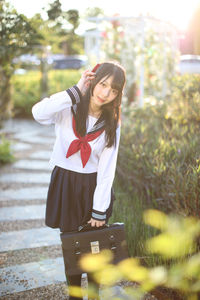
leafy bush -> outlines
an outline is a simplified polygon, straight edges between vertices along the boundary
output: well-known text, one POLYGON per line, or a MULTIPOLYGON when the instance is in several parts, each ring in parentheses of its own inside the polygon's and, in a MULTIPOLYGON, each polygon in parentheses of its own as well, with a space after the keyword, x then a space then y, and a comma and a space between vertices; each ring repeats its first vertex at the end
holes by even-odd
MULTIPOLYGON (((15 75, 12 82, 13 86, 12 96, 14 109, 14 115, 24 117, 32 117, 31 110, 32 106, 41 99, 40 85, 41 75, 40 71, 30 71, 23 75, 15 75)), ((80 76, 80 71, 72 70, 50 70, 48 76, 49 80, 48 84, 49 88, 49 95, 64 90, 77 83, 80 76)))
POLYGON ((81 74, 82 71, 72 70, 53 70, 49 72, 49 95, 53 94, 53 93, 65 90, 70 87, 77 83, 80 78, 81 74))
MULTIPOLYGON (((200 127, 200 123, 199 110, 200 112, 199 76, 185 76, 175 78, 176 85, 173 90, 172 98, 164 102, 159 101, 156 105, 147 104, 141 110, 135 107, 124 109, 121 143, 119 152, 117 172, 118 178, 130 195, 135 195, 145 206, 158 208, 164 211, 169 212, 173 211, 183 215, 200 215, 200 161, 199 157, 200 141, 198 134, 200 127)), ((132 208, 135 204, 134 198, 132 198, 132 208)))
MULTIPOLYGON (((196 239, 200 233, 200 223, 199 219, 192 217, 183 217, 173 214, 167 215, 157 210, 150 209, 145 211, 143 215, 143 219, 146 224, 159 230, 158 234, 145 242, 145 245, 149 253, 153 253, 161 255, 165 261, 171 260, 171 265, 158 265, 151 268, 144 267, 137 258, 129 258, 122 261, 116 265, 112 265, 112 259, 113 253, 108 250, 101 251, 100 254, 89 254, 82 257, 81 261, 81 265, 83 269, 93 274, 94 279, 99 283, 103 284, 102 293, 106 299, 142 299, 146 292, 150 292, 155 290, 160 287, 166 287, 165 299, 172 299, 167 292, 176 291, 186 300, 197 300, 197 294, 200 290, 200 283, 199 279, 200 269, 200 253, 197 252, 196 239), (130 284, 124 284, 124 292, 113 298, 113 292, 112 287, 120 282, 124 280, 130 284)), ((81 289, 77 287, 70 287, 69 291, 71 295, 77 296, 81 296, 81 289)), ((89 295, 92 300, 98 296, 96 291, 89 286, 89 295)), ((164 298, 157 298, 162 300, 164 298)))
POLYGON ((27 117, 31 115, 31 109, 34 103, 40 99, 40 84, 41 76, 40 72, 36 71, 30 71, 23 75, 14 75, 12 83, 13 85, 12 93, 13 109, 14 116, 22 116, 27 117))
POLYGON ((122 186, 119 180, 118 176, 116 176, 114 184, 114 188, 116 199, 114 202, 113 211, 111 218, 109 220, 110 225, 115 222, 122 222, 125 224, 125 228, 128 246, 129 251, 130 255, 139 258, 144 265, 153 266, 161 262, 161 258, 159 255, 155 255, 147 253, 145 246, 145 241, 156 234, 159 231, 146 225, 143 221, 143 212, 145 208, 142 202, 134 192, 130 194, 126 191, 124 186, 122 186))
POLYGON ((3 164, 7 163, 12 162, 14 161, 14 157, 11 150, 10 146, 10 142, 2 135, 1 137, 0 135, 0 167, 3 164))

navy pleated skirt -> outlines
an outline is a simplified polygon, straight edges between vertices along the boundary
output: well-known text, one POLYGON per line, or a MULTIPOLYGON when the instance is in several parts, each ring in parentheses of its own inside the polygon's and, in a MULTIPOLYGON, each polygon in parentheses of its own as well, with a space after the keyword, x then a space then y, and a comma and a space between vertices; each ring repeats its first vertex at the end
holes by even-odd
MULTIPOLYGON (((64 169, 60 167, 55 166, 52 172, 51 177, 50 183, 47 196, 47 200, 45 221, 46 225, 52 228, 60 228, 60 232, 67 232, 77 230, 79 226, 84 224, 90 220, 92 211, 93 203, 93 197, 96 186, 97 173, 89 173, 91 174, 80 173, 64 169)), ((112 213, 113 202, 115 198, 113 188, 111 190, 111 202, 109 207, 106 213, 107 217, 106 224, 112 213)))

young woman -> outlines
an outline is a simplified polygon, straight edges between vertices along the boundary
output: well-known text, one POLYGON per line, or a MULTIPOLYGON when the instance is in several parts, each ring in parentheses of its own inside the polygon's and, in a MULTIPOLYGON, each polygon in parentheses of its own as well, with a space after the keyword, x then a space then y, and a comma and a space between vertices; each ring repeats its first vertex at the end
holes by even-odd
MULTIPOLYGON (((65 232, 77 230, 79 226, 89 223, 93 226, 99 227, 106 223, 111 215, 114 196, 112 185, 114 180, 120 136, 120 113, 122 93, 125 83, 125 72, 122 66, 115 62, 106 62, 96 66, 92 71, 86 70, 82 75, 78 83, 68 90, 57 93, 37 103, 33 106, 32 111, 35 120, 44 125, 55 124, 56 138, 50 162, 54 166, 48 191, 45 222, 47 226, 54 228, 60 228, 60 232, 65 232)), ((69 284, 81 286, 81 275, 69 276, 65 270, 67 279, 69 284)), ((79 299, 81 298, 70 297, 70 299, 79 299)))

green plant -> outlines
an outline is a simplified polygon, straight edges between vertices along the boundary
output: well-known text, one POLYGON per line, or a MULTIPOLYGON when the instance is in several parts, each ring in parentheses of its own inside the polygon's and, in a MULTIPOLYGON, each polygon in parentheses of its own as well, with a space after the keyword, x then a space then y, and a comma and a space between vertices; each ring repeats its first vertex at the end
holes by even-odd
MULTIPOLYGON (((173 289, 180 292, 186 300, 197 300, 197 294, 200 290, 200 283, 199 279, 200 271, 200 254, 197 250, 196 243, 196 239, 200 234, 200 222, 197 218, 191 217, 184 218, 174 214, 167 215, 157 210, 146 210, 143 215, 144 222, 148 225, 153 227, 159 230, 159 234, 146 241, 145 245, 150 253, 160 254, 164 260, 171 260, 172 262, 169 266, 159 265, 149 268, 142 266, 137 258, 129 258, 120 262, 116 265, 112 265, 112 252, 108 250, 103 251, 99 254, 89 254, 82 257, 81 266, 87 271, 92 273, 95 280, 104 286, 103 290, 105 299, 142 299, 146 292, 150 292, 159 286, 173 289), (136 284, 130 285, 124 287, 124 293, 126 297, 122 295, 113 298, 111 287, 124 280, 136 284)), ((68 290, 73 295, 81 295, 81 290, 77 287, 73 287, 68 290)), ((97 295, 94 290, 89 288, 89 295, 93 300, 97 295)))
POLYGON ((35 24, 24 15, 17 12, 13 7, 9 1, 5 0, 1 0, 0 5, 1 26, 0 29, 1 42, 0 53, 1 60, 0 69, 0 91, 1 95, 0 102, 0 120, 10 116, 11 108, 11 83, 12 77, 17 66, 14 62, 14 58, 23 54, 31 52, 34 46, 41 44, 43 38, 36 27, 35 24))
POLYGON ((12 99, 13 103, 13 112, 14 116, 22 116, 27 117, 31 115, 31 109, 33 105, 38 99, 39 102, 40 96, 40 87, 41 73, 37 71, 30 71, 23 75, 14 75, 12 83, 13 85, 12 99))
POLYGON ((131 193, 131 194, 125 189, 124 185, 122 186, 118 176, 114 180, 114 188, 116 199, 113 206, 113 212, 111 218, 109 219, 109 223, 119 222, 123 222, 125 224, 126 234, 129 252, 133 256, 139 258, 144 265, 153 266, 161 262, 161 258, 159 255, 155 255, 147 253, 145 246, 145 241, 156 234, 158 231, 154 228, 147 226, 143 221, 143 213, 145 206, 140 199, 137 194, 131 193))
POLYGON ((14 161, 14 157, 10 146, 11 146, 10 141, 8 141, 2 134, 0 137, 0 167, 3 164, 12 162, 14 161))
POLYGON ((76 84, 80 78, 82 70, 53 70, 49 72, 49 93, 50 95, 56 92, 58 92, 66 89, 76 84))
MULTIPOLYGON (((15 75, 12 80, 13 90, 12 94, 13 106, 13 110, 14 116, 28 117, 32 117, 31 109, 33 105, 41 99, 40 83, 41 77, 41 73, 38 71, 30 71, 23 75, 15 75)), ((76 84, 80 76, 80 71, 72 70, 51 70, 48 74, 49 95, 66 89, 76 84)))
MULTIPOLYGON (((118 160, 117 175, 122 185, 126 188, 130 195, 134 195, 138 199, 147 207, 152 207, 160 209, 167 212, 173 211, 183 215, 194 215, 199 216, 200 212, 200 175, 200 162, 199 157, 200 141, 197 134, 200 128, 199 115, 200 105, 197 78, 190 77, 190 83, 187 77, 187 86, 194 86, 193 81, 194 80, 197 88, 192 88, 179 89, 178 86, 173 89, 171 99, 147 104, 142 109, 132 106, 124 107, 124 113, 122 127, 122 134, 118 160)), ((175 78, 180 82, 185 79, 175 78)), ((134 197, 133 202, 132 206, 134 206, 134 197)))

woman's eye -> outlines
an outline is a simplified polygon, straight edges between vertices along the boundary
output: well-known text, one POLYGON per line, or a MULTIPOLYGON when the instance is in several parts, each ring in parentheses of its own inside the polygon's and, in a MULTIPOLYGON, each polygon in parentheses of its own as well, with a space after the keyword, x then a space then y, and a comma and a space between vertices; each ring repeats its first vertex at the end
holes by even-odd
POLYGON ((117 95, 118 93, 118 91, 116 90, 111 91, 113 92, 113 94, 117 95))

